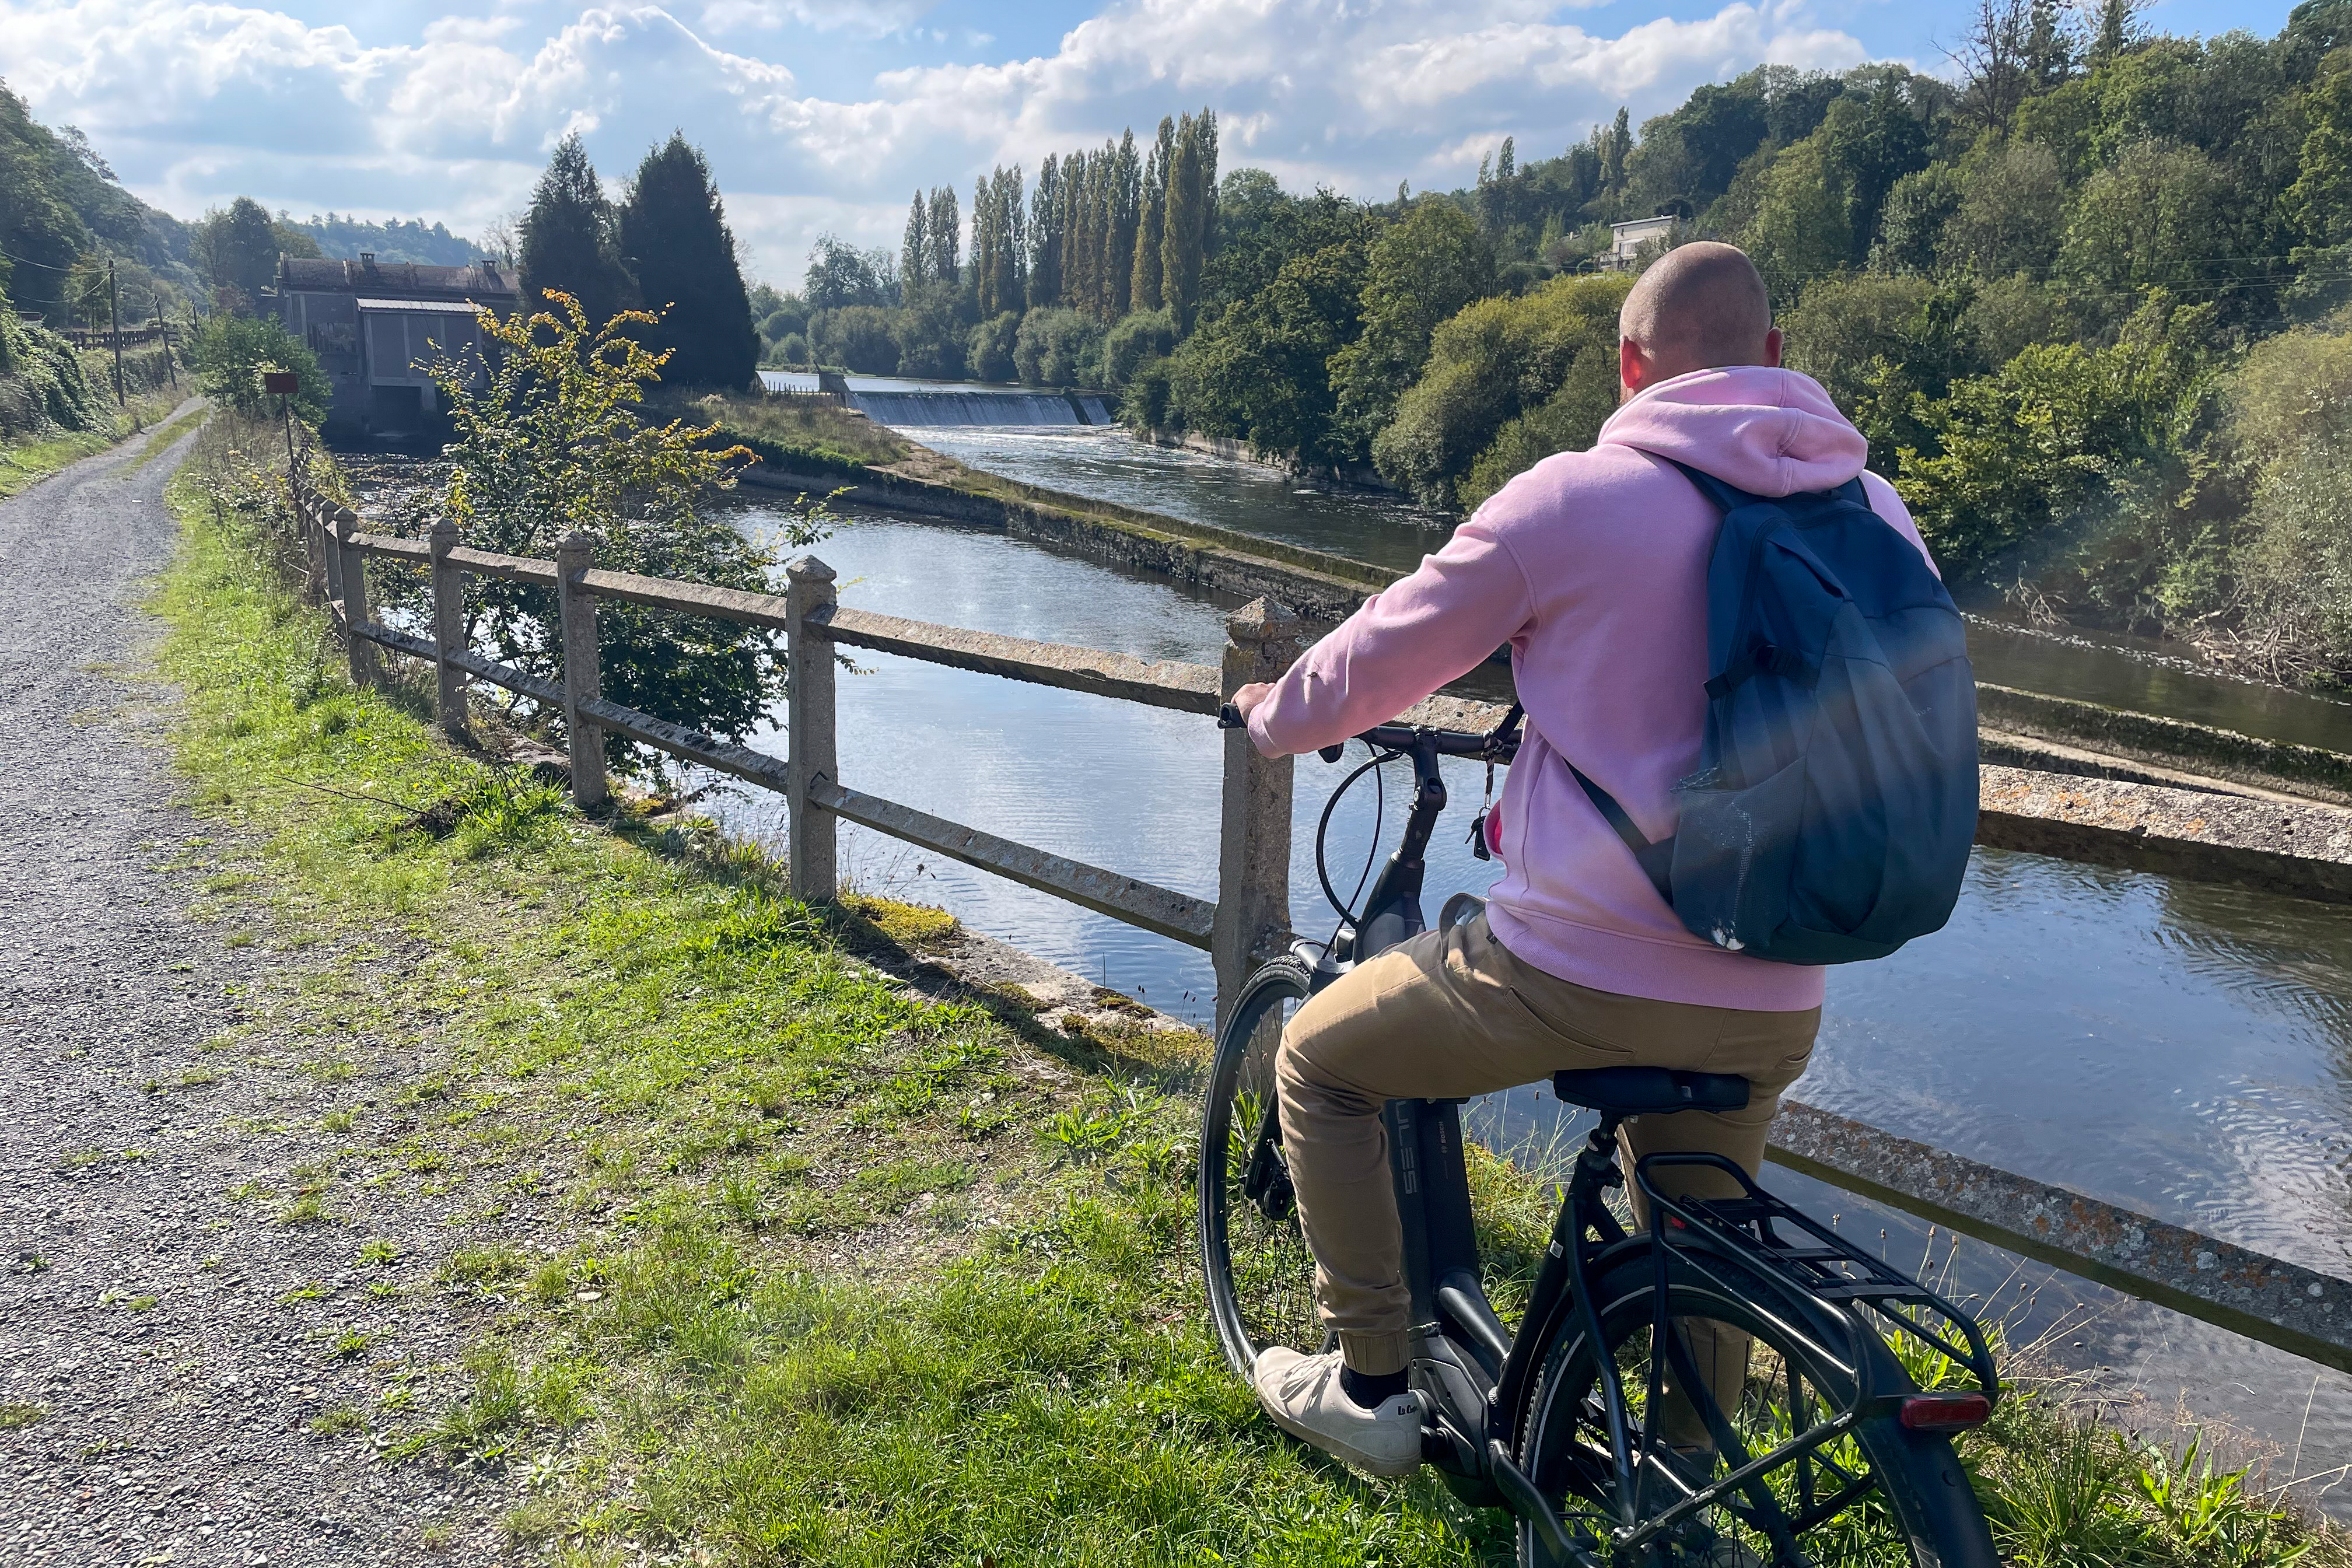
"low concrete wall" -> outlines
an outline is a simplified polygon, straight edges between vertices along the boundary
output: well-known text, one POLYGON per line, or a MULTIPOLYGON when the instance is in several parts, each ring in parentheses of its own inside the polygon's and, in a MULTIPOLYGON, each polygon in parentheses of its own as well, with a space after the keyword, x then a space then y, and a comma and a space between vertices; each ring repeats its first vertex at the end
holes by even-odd
POLYGON ((762 466, 744 471, 740 481, 755 487, 822 494, 845 488, 849 502, 1000 531, 1246 598, 1268 597, 1311 618, 1332 623, 1345 618, 1368 596, 1402 574, 1376 566, 1104 502, 1097 502, 991 477, 991 494, 967 490, 935 481, 872 469, 850 484, 830 476, 803 475, 762 466))
POLYGON ((2312 747, 2261 739, 2210 726, 1979 682, 1979 719, 1990 727, 2042 740, 2078 742, 2095 752, 2149 763, 2164 768, 2293 792, 2339 804, 2352 804, 2352 756, 2312 747))
POLYGON ((2352 812, 2321 805, 2246 797, 1985 765, 1981 770, 1978 844, 2336 903, 2352 903, 2352 812))

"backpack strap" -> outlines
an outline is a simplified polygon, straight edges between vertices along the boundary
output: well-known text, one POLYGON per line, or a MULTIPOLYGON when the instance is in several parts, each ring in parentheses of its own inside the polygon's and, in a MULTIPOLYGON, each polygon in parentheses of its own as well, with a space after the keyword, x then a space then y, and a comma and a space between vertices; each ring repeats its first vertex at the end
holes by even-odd
POLYGON ((1663 900, 1671 907, 1673 902, 1669 872, 1673 849, 1672 839, 1654 842, 1645 837, 1620 802, 1562 755, 1561 760, 1581 787, 1588 798, 1624 843, 1663 900))

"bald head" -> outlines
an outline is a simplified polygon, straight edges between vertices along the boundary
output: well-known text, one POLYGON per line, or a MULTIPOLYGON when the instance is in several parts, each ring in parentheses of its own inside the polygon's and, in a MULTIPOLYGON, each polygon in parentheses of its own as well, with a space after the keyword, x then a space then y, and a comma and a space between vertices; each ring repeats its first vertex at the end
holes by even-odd
POLYGON ((1779 363, 1779 332, 1772 327, 1768 290, 1753 262, 1736 247, 1715 242, 1694 242, 1666 252, 1642 275, 1622 306, 1620 321, 1621 357, 1628 392, 1692 371, 1730 365, 1779 363))

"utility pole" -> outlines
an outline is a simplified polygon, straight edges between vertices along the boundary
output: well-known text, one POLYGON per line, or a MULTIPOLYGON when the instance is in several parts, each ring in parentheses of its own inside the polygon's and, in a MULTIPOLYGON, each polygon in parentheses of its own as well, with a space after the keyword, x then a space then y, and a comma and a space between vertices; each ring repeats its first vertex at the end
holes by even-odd
POLYGON ((115 260, 109 258, 110 321, 114 369, 114 379, 119 406, 127 404, 123 376, 119 300, 115 260))

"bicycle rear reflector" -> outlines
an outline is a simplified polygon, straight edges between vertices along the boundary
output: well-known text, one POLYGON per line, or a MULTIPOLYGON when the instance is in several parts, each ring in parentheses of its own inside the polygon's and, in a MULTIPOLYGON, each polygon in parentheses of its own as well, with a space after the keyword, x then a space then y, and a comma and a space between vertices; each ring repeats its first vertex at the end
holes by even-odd
POLYGON ((1989 1420, 1992 1403, 1983 1393, 1971 1393, 1917 1394, 1902 1398, 1897 1415, 1902 1427, 1927 1433, 1948 1433, 1972 1428, 1989 1420))

